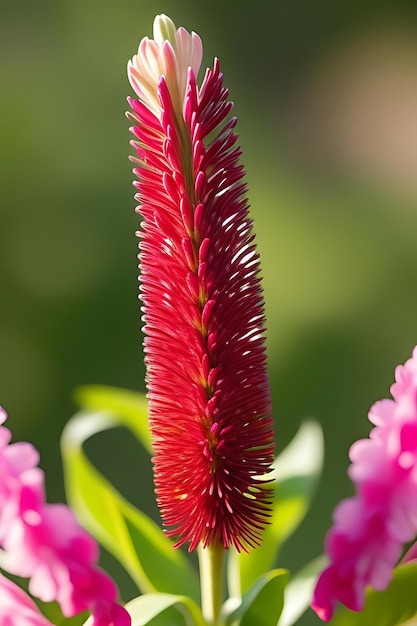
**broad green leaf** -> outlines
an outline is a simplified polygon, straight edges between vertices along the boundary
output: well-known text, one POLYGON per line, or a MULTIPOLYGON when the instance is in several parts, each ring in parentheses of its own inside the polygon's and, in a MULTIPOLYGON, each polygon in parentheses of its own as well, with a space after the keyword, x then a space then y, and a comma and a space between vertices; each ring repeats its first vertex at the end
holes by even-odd
MULTIPOLYGON (((263 574, 243 596, 239 606, 229 613, 226 617, 226 624, 233 626, 276 626, 284 605, 284 593, 289 577, 288 570, 276 569, 263 574)), ((231 606, 231 602, 225 604, 231 606)))
POLYGON ((241 553, 236 560, 232 556, 232 568, 229 572, 232 580, 238 576, 236 569, 240 570, 241 591, 247 590, 254 581, 263 573, 273 567, 281 544, 292 534, 304 517, 308 509, 320 476, 323 462, 324 450, 323 436, 320 425, 313 421, 306 421, 299 429, 295 437, 276 459, 273 465, 273 472, 265 477, 269 479, 273 478, 274 482, 265 484, 266 488, 274 489, 274 501, 272 515, 270 523, 264 531, 263 542, 260 547, 248 553, 241 553))
POLYGON ((148 624, 155 626, 195 626, 207 626, 199 608, 194 601, 185 596, 158 593, 160 594, 147 594, 134 599, 127 604, 126 608, 131 616, 132 620, 132 626, 144 626, 148 624), (176 609, 176 613, 169 612, 169 621, 165 619, 167 612, 171 609, 176 609))
POLYGON ((115 387, 98 385, 79 386, 75 392, 75 400, 83 409, 87 409, 93 411, 103 411, 111 413, 117 418, 119 423, 129 428, 148 452, 152 454, 152 449, 148 421, 148 404, 145 394, 115 387))
POLYGON ((68 500, 81 522, 102 545, 117 558, 129 573, 142 592, 186 593, 196 599, 199 599, 198 578, 190 563, 181 552, 172 548, 172 543, 167 539, 154 521, 127 501, 92 464, 84 453, 82 445, 84 441, 96 433, 118 425, 118 421, 111 414, 82 412, 73 417, 67 424, 63 432, 61 443, 67 496, 68 500))
POLYGON ((43 602, 37 598, 32 598, 37 606, 38 606, 42 614, 53 624, 57 626, 81 626, 86 620, 88 613, 84 612, 71 618, 65 617, 63 615, 60 607, 57 602, 43 602))
POLYGON ((318 573, 326 566, 326 557, 320 556, 312 561, 301 569, 290 581, 285 590, 284 599, 284 607, 277 626, 292 626, 306 610, 310 606, 316 580, 318 573))
POLYGON ((410 562, 396 568, 391 583, 385 591, 379 592, 369 589, 366 594, 366 601, 364 610, 360 612, 354 612, 344 608, 339 609, 331 622, 332 626, 393 626, 417 624, 417 562, 410 562))

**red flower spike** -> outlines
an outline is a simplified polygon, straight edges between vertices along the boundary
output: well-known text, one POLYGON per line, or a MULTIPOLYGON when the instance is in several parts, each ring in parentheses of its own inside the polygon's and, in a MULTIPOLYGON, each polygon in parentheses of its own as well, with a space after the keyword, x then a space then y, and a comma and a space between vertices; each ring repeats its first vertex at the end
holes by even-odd
POLYGON ((195 84, 203 50, 198 36, 176 28, 169 19, 161 15, 155 22, 155 41, 143 40, 128 68, 130 81, 140 100, 129 100, 133 113, 127 114, 134 123, 135 167, 138 209, 143 218, 139 250, 145 339, 144 343, 156 494, 167 534, 177 539, 176 546, 188 543, 190 551, 217 543, 240 550, 259 545, 270 511, 269 493, 258 480, 270 471, 274 451, 273 432, 265 354, 263 298, 260 285, 259 260, 245 197, 244 169, 239 163, 240 151, 234 131, 237 118, 227 119, 232 108, 216 58, 213 69, 208 69, 200 88, 195 84))

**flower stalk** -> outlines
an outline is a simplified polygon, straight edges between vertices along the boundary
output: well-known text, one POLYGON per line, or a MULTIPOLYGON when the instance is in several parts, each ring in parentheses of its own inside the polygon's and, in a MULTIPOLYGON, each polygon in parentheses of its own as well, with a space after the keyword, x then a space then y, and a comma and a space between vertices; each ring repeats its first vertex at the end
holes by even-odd
POLYGON ((222 626, 222 620, 221 613, 223 602, 223 564, 225 551, 222 543, 218 543, 205 548, 200 545, 198 549, 202 608, 203 617, 209 626, 222 626))

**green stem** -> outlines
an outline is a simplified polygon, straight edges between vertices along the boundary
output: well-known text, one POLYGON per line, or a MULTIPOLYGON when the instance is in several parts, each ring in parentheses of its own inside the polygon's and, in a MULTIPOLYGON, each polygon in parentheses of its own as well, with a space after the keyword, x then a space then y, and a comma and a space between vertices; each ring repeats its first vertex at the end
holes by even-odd
POLYGON ((227 563, 227 579, 229 595, 230 598, 241 600, 242 594, 241 585, 239 560, 240 558, 239 554, 236 549, 232 548, 229 551, 227 563))
POLYGON ((200 545, 198 549, 202 605, 202 610, 204 618, 209 626, 222 626, 221 614, 221 610, 223 602, 223 566, 224 546, 221 544, 217 544, 204 548, 200 545))

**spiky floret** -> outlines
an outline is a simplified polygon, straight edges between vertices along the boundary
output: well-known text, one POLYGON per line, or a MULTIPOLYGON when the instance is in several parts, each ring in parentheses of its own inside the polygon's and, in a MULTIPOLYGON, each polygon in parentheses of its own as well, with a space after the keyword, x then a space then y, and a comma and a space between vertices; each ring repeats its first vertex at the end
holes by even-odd
POLYGON ((273 460, 273 427, 266 367, 264 331, 264 309, 259 273, 259 261, 246 199, 243 167, 239 164, 240 150, 235 132, 236 119, 229 116, 232 107, 217 60, 206 73, 200 89, 196 84, 201 48, 196 35, 174 27, 170 19, 166 31, 171 35, 152 50, 159 63, 153 63, 157 84, 149 99, 137 85, 140 64, 135 56, 129 67, 129 75, 140 100, 129 99, 137 157, 131 159, 136 163, 138 212, 143 216, 140 245, 141 297, 143 301, 144 343, 151 430, 154 450, 154 475, 157 498, 168 536, 176 537, 178 546, 188 542, 190 552, 201 542, 204 547, 216 543, 241 550, 259 544, 269 513, 268 493, 257 478, 267 473, 273 460), (175 79, 183 74, 176 48, 179 31, 187 64, 186 83, 175 79), (159 55, 177 59, 169 65, 168 75, 157 73, 164 64, 159 55))

